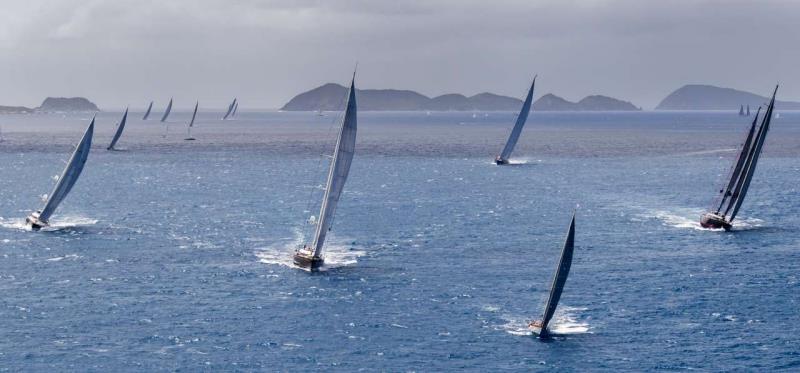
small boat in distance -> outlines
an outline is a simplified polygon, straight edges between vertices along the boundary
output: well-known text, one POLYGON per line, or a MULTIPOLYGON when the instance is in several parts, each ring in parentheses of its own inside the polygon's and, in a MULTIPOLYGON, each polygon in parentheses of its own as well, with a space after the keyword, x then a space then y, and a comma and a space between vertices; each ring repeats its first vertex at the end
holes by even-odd
POLYGON ((63 172, 59 178, 52 192, 48 197, 43 208, 32 213, 26 220, 26 225, 33 230, 38 230, 49 225, 49 219, 59 205, 64 199, 70 191, 76 182, 82 171, 90 151, 93 134, 95 119, 93 118, 70 158, 63 172))
POLYGON ((312 270, 316 270, 324 264, 324 258, 322 253, 327 232, 331 229, 334 215, 345 183, 347 179, 354 154, 357 130, 357 109, 353 76, 349 92, 345 111, 330 167, 322 204, 316 226, 313 240, 311 244, 306 243, 294 253, 293 260, 296 265, 312 270))
POLYGON ((233 110, 229 119, 232 119, 236 116, 238 109, 239 104, 238 101, 237 101, 234 106, 233 110))
POLYGON ((513 129, 501 153, 495 159, 495 163, 499 165, 509 164, 509 159, 520 136, 522 130, 525 124, 531 108, 534 89, 535 85, 536 75, 533 80, 521 110, 517 117, 517 120, 513 129))
POLYGON ((750 116, 751 114, 750 110, 750 106, 748 104, 746 107, 746 116, 750 116))
POLYGON ((744 116, 745 114, 744 109, 744 105, 740 105, 739 116, 744 116))
POLYGON ((114 147, 120 138, 126 123, 128 114, 128 109, 126 106, 126 109, 121 120, 118 124, 117 129, 112 140, 110 144, 107 148, 107 150, 115 150, 114 147))
POLYGON ((170 114, 172 107, 173 103, 173 99, 171 98, 160 121, 163 122, 165 122, 170 114))
POLYGON ((194 121, 195 121, 198 109, 199 103, 199 101, 197 101, 190 121, 187 128, 187 138, 183 139, 188 141, 197 140, 191 136, 191 130, 193 126, 194 121))
POLYGON ((548 338, 551 334, 547 328, 554 315, 570 270, 573 256, 574 246, 575 222, 575 212, 573 214, 566 238, 562 249, 561 254, 552 283, 549 296, 544 308, 542 319, 534 321, 529 324, 529 329, 541 339, 548 338))
POLYGON ((771 99, 757 131, 756 126, 760 111, 759 107, 747 134, 737 158, 732 167, 729 180, 723 189, 719 191, 720 195, 715 203, 712 211, 705 214, 701 217, 700 225, 705 228, 709 228, 730 230, 747 192, 758 162, 770 124, 774 108, 775 98, 778 86, 776 86, 771 99))
POLYGON ((237 98, 234 98, 234 99, 230 104, 225 114, 222 119, 223 120, 227 120, 233 114, 235 106, 237 105, 237 98))
POLYGON ((147 109, 143 117, 142 116, 142 120, 148 120, 149 117, 153 106, 153 102, 152 100, 149 104, 147 109))

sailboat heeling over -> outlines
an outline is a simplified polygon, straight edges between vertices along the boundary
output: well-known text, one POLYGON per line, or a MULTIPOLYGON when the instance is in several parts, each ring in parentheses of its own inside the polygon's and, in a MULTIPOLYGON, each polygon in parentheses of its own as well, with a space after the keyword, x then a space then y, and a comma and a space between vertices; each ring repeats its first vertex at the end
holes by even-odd
POLYGON ((230 104, 225 114, 222 119, 224 120, 228 119, 228 117, 232 115, 235 106, 237 101, 237 98, 234 98, 234 99, 230 104))
POLYGON ((117 129, 111 142, 107 149, 108 150, 112 150, 120 138, 126 123, 128 114, 128 109, 126 106, 126 109, 124 113, 122 118, 117 127, 117 129))
POLYGON ((152 109, 153 105, 154 102, 152 100, 149 104, 147 109, 143 117, 142 116, 142 120, 146 120, 148 119, 152 109))
POLYGON ((499 164, 506 163, 511 155, 518 140, 528 117, 531 107, 536 78, 535 76, 532 83, 517 119, 514 127, 501 153, 495 161, 499 164))
POLYGON ((775 98, 778 87, 777 85, 767 108, 753 146, 752 155, 748 163, 743 169, 745 173, 740 186, 737 191, 734 205, 728 220, 730 222, 735 218, 747 192, 754 173, 759 158, 761 153, 770 124, 774 108, 775 98))
POLYGON ((345 183, 347 179, 354 154, 357 129, 357 107, 355 95, 354 78, 349 90, 347 103, 334 154, 330 167, 326 188, 321 207, 313 242, 311 246, 314 257, 320 257, 326 236, 331 227, 334 214, 345 183))
POLYGON ((747 161, 749 157, 753 142, 753 138, 755 131, 760 111, 760 106, 743 143, 741 149, 730 175, 730 179, 725 189, 721 190, 722 196, 715 212, 719 213, 728 201, 729 205, 726 211, 730 209, 730 206, 736 198, 731 198, 737 184, 737 181, 741 180, 743 166, 747 161))
POLYGON ((556 270, 547 302, 545 306, 541 322, 541 334, 546 334, 548 325, 554 315, 570 270, 571 266, 574 248, 575 220, 574 212, 556 270))
POLYGON ((188 127, 192 127, 196 117, 198 109, 199 103, 199 101, 197 101, 191 119, 188 125, 188 127))
POLYGON ((63 172, 40 212, 37 219, 42 222, 47 223, 49 219, 58 206, 68 194, 76 182, 82 171, 90 151, 95 121, 94 117, 86 130, 82 138, 76 147, 63 172))
POLYGON ((173 103, 173 99, 171 98, 160 121, 163 122, 165 122, 169 115, 171 111, 173 103))
POLYGON ((233 108, 233 110, 231 114, 230 118, 232 118, 236 115, 238 108, 239 104, 240 103, 236 102, 233 108))

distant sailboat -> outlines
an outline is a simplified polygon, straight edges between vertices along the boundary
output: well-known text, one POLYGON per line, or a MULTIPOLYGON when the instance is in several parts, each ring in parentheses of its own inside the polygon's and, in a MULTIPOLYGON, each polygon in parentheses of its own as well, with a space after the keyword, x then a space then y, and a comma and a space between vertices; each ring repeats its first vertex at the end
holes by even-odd
POLYGON ((496 157, 495 162, 498 165, 509 164, 509 159, 520 136, 522 130, 525 124, 531 108, 534 89, 535 86, 536 76, 535 76, 522 107, 514 127, 501 154, 496 157))
POLYGON ((93 118, 75 149, 53 190, 48 197, 43 208, 32 213, 26 220, 26 225, 33 230, 38 230, 49 225, 49 220, 51 216, 70 191, 76 182, 82 171, 90 151, 93 134, 95 119, 93 118))
POLYGON ((750 116, 751 114, 750 110, 750 106, 748 104, 746 107, 746 116, 750 116))
POLYGON ((147 109, 142 119, 143 120, 148 120, 150 114, 153 106, 153 102, 152 100, 149 104, 147 109))
POLYGON ((744 105, 740 105, 739 117, 740 116, 744 116, 745 114, 744 109, 744 105))
POLYGON ((549 296, 544 308, 542 319, 531 322, 529 326, 532 332, 542 338, 546 338, 551 334, 548 330, 548 326, 554 315, 570 270, 571 266, 574 248, 575 220, 575 214, 574 212, 571 221, 556 269, 552 283, 549 296))
POLYGON ((233 119, 236 116, 238 109, 239 104, 238 101, 237 101, 234 106, 231 114, 229 119, 233 119))
POLYGON ((226 120, 233 114, 235 106, 237 105, 237 98, 234 98, 234 99, 230 104, 225 114, 222 119, 222 120, 226 120))
POLYGON ((187 128, 187 138, 183 139, 189 141, 194 140, 196 139, 191 136, 191 130, 193 126, 194 121, 195 121, 198 109, 199 103, 199 101, 197 101, 192 116, 187 128))
POLYGON ((172 107, 173 103, 173 99, 171 98, 160 121, 163 122, 165 122, 170 114, 172 107))
POLYGON ((114 150, 114 147, 118 141, 124 129, 127 119, 128 113, 128 109, 126 106, 126 109, 121 120, 118 125, 115 133, 110 144, 107 148, 107 150, 114 150))
POLYGON ((357 109, 353 76, 350 88, 344 115, 330 167, 324 195, 312 243, 306 244, 295 252, 293 259, 296 265, 314 270, 323 265, 324 259, 322 253, 327 232, 331 229, 333 218, 345 183, 347 179, 354 154, 357 130, 357 109))
POLYGON ((702 227, 728 230, 732 229, 732 223, 740 208, 750 184, 768 132, 774 108, 775 98, 778 87, 777 85, 757 131, 756 129, 760 108, 757 112, 748 132, 731 172, 730 178, 724 188, 720 190, 719 202, 714 204, 715 208, 702 216, 700 223, 702 227))

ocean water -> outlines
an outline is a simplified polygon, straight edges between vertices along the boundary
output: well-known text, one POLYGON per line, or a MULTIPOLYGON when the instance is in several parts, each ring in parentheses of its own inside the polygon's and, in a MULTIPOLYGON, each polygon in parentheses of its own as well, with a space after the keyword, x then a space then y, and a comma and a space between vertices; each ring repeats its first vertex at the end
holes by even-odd
POLYGON ((165 370, 487 371, 696 370, 800 370, 800 205, 797 180, 800 175, 800 112, 782 112, 774 121, 757 174, 733 233, 700 229, 697 223, 725 176, 749 121, 732 112, 532 113, 510 167, 491 164, 512 125, 515 113, 360 113, 356 156, 327 246, 326 270, 314 274, 292 267, 290 253, 311 233, 307 220, 317 212, 333 138, 337 113, 242 112, 237 120, 220 122, 218 113, 202 112, 193 132, 198 141, 182 141, 190 112, 175 112, 169 124, 131 119, 115 153, 104 150, 120 113, 100 113, 93 148, 82 177, 44 232, 24 231, 24 217, 41 205, 89 119, 89 115, 0 116, 0 337, 0 370, 160 371, 165 370), (527 332, 526 323, 540 316, 572 210, 577 209, 576 256, 554 324, 558 337, 542 343, 527 332))

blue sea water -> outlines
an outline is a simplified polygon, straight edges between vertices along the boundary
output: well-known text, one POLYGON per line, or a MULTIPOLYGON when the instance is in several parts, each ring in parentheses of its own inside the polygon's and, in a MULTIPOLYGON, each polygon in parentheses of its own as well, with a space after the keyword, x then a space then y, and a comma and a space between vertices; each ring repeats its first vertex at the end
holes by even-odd
POLYGON ((165 370, 487 371, 698 370, 797 371, 800 367, 800 206, 797 181, 800 174, 800 113, 782 111, 774 123, 755 179, 733 233, 701 229, 697 222, 722 182, 749 120, 732 112, 532 113, 510 167, 491 165, 513 123, 514 113, 360 113, 356 156, 327 247, 327 268, 316 274, 292 267, 290 253, 310 234, 306 221, 317 212, 328 154, 332 148, 336 113, 242 112, 238 120, 220 122, 217 113, 201 113, 192 134, 198 141, 183 141, 188 112, 175 112, 168 127, 156 121, 130 120, 116 153, 104 150, 120 113, 100 113, 94 147, 80 180, 52 220, 54 227, 38 233, 22 229, 25 216, 40 206, 90 117, 86 115, 0 116, 0 348, 0 370, 160 371, 165 370), (532 337, 525 326, 540 315, 572 211, 577 207, 576 257, 553 326, 560 336, 544 343, 532 337))

